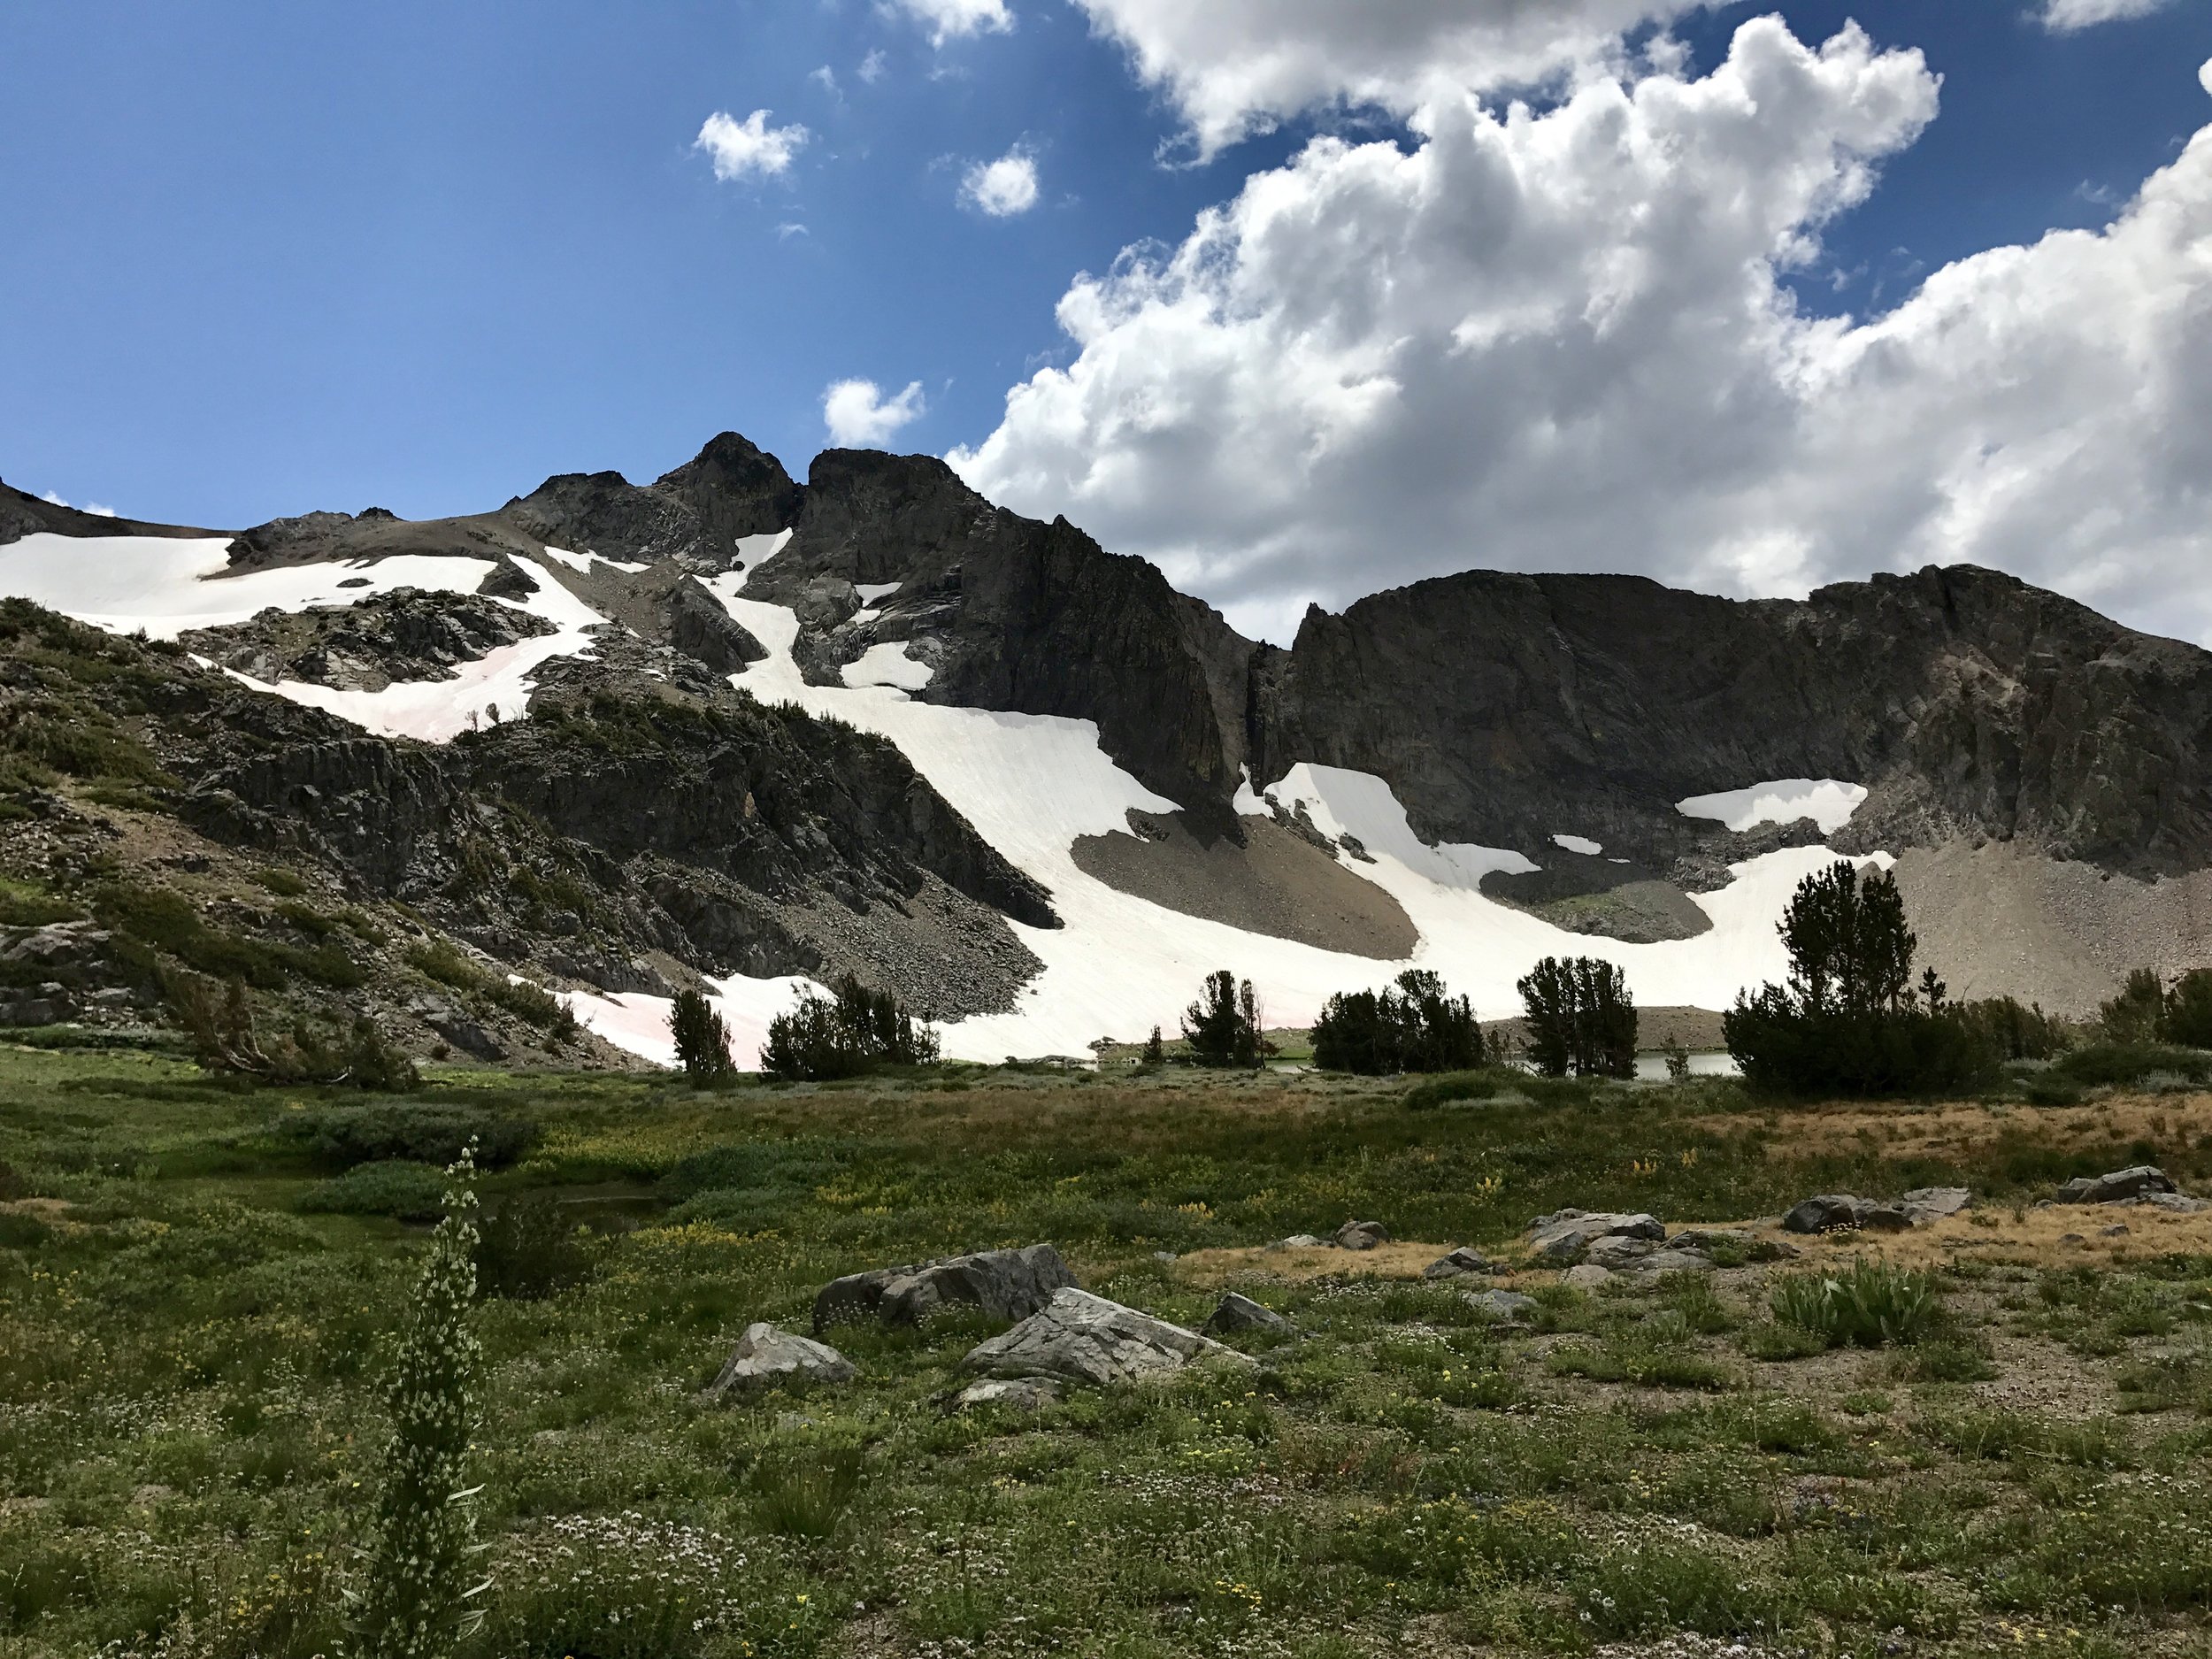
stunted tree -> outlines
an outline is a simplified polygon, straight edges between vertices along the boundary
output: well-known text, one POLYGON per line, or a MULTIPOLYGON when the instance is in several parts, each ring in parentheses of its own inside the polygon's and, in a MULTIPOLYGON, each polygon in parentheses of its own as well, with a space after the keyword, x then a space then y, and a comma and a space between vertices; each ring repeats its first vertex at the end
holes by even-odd
POLYGON ((806 989, 795 1007, 772 1021, 762 1056, 763 1069, 773 1076, 790 1080, 828 1080, 861 1075, 887 1067, 934 1064, 940 1056, 940 1039, 890 992, 871 989, 849 973, 839 979, 829 999, 806 989))
POLYGON ((1262 1015, 1251 981, 1239 982, 1232 972, 1223 969, 1207 977, 1200 998, 1187 1009, 1181 1029, 1194 1063, 1207 1067, 1255 1069, 1260 1064, 1266 1049, 1261 1029, 1262 1015))
POLYGON ((687 987, 678 992, 670 1013, 670 1027, 679 1064, 693 1086, 705 1087, 725 1082, 734 1076, 737 1069, 730 1049, 729 1033, 721 1015, 697 989, 687 987))
POLYGON ((1639 1018, 1619 967, 1596 957, 1543 958, 1516 986, 1524 1000, 1530 1061, 1539 1071, 1549 1076, 1591 1075, 1625 1078, 1633 1076, 1639 1018))
POLYGON ((1315 1064, 1324 1069, 1372 1075, 1464 1070, 1481 1064, 1484 1051, 1481 1032, 1467 998, 1449 996, 1440 978, 1430 970, 1408 970, 1386 989, 1338 994, 1328 999, 1312 1030, 1315 1064))
POLYGON ((1779 930, 1790 959, 1788 987, 1801 1009, 1809 1014, 1894 1012, 1911 1003, 1911 972, 1918 941, 1907 922, 1902 897, 1890 872, 1880 870, 1862 871, 1851 863, 1840 861, 1801 881, 1785 912, 1779 930))

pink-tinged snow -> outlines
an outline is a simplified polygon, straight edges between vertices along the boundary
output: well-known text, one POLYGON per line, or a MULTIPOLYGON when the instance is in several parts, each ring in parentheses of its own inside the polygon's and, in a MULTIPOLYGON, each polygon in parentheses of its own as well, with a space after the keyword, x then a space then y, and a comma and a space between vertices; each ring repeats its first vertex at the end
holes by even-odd
MULTIPOLYGON (((1332 993, 1380 985, 1409 965, 1436 969, 1488 1018, 1519 1011, 1515 981, 1544 955, 1594 955, 1620 964, 1640 1002, 1725 1007, 1739 988, 1783 976, 1786 961, 1773 926, 1798 880, 1835 857, 1823 848, 1783 850, 1735 865, 1730 887, 1696 898, 1715 926, 1697 939, 1641 946, 1567 933, 1481 896, 1483 873, 1534 868, 1517 851, 1420 842, 1383 780, 1340 769, 1300 764, 1266 791, 1286 806, 1302 802, 1319 829, 1359 839, 1373 862, 1341 861, 1399 899, 1419 927, 1422 941, 1407 962, 1380 962, 1315 949, 1180 914, 1105 886, 1078 870, 1070 852, 1076 838, 1127 829, 1127 812, 1174 810, 1102 754, 1093 722, 933 705, 889 686, 807 686, 790 656, 798 625, 790 610, 743 597, 749 568, 707 584, 771 654, 733 680, 764 701, 788 700, 883 735, 1009 860, 1049 888, 1062 929, 1009 925, 1045 965, 1010 1011, 958 1019, 941 1031, 948 1056, 995 1062, 1010 1055, 1079 1054, 1096 1037, 1141 1038, 1156 1024, 1172 1032, 1203 974, 1224 966, 1254 980, 1272 1024, 1305 1025, 1332 993)), ((578 1015, 614 1041, 656 1058, 666 1057, 665 1001, 622 997, 620 1019, 578 1002, 578 1015)), ((794 981, 731 979, 720 988, 726 1004, 764 1018, 789 1003, 794 981)), ((1259 813, 1266 807, 1248 779, 1236 795, 1239 810, 1259 813)), ((780 541, 748 561, 751 568, 780 549, 780 541)))
POLYGON ((189 629, 238 624, 271 607, 291 611, 319 606, 345 606, 402 586, 435 591, 474 592, 494 566, 489 559, 408 555, 367 563, 327 563, 227 574, 229 538, 79 537, 39 533, 0 547, 0 595, 27 598, 73 618, 120 634, 143 629, 150 638, 171 639, 189 629))
POLYGON ((538 669, 555 657, 588 657, 595 649, 588 630, 606 620, 560 584, 544 566, 529 558, 517 556, 512 562, 532 580, 536 590, 526 599, 495 601, 553 623, 556 632, 500 647, 458 667, 455 679, 396 682, 380 690, 343 689, 301 681, 263 682, 229 670, 243 684, 326 711, 377 734, 444 743, 467 729, 519 717, 526 710, 538 669))
MULTIPOLYGON (((673 1065, 676 1053, 669 1027, 670 999, 630 993, 603 995, 580 992, 557 993, 581 1024, 617 1047, 660 1065, 673 1065)), ((752 980, 740 976, 719 984, 710 996, 730 1030, 732 1056, 741 1069, 757 1069, 771 1019, 794 1004, 810 982, 798 976, 752 980)))
POLYGON ((1763 824, 1786 825, 1805 818, 1812 818, 1824 834, 1832 834, 1844 826, 1869 795, 1862 785, 1832 780, 1789 779, 1756 783, 1740 789, 1687 798, 1677 803, 1677 810, 1685 816, 1720 821, 1733 832, 1743 833, 1763 824))

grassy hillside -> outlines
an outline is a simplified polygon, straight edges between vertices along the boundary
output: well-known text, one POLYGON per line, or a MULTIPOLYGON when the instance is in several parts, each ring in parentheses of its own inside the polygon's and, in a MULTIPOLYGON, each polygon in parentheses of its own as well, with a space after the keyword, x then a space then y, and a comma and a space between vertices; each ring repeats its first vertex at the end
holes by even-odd
POLYGON ((1407 1111, 1394 1087, 1300 1077, 1136 1079, 954 1071, 932 1079, 696 1094, 662 1077, 447 1071, 407 1102, 219 1087, 162 1053, 0 1050, 0 1655, 334 1653, 383 1432, 375 1387, 422 1243, 427 1171, 471 1133, 485 1148, 487 1211, 536 1194, 588 1231, 574 1251, 525 1243, 505 1263, 521 1295, 480 1303, 488 1379, 476 1463, 491 1609, 478 1647, 497 1655, 1187 1654, 1639 1653, 1671 1631, 1816 1654, 2200 1654, 2212 1627, 2212 1217, 2029 1209, 2059 1179, 2152 1157, 2185 1183, 2212 1174, 2212 1096, 2103 1096, 2081 1106, 1758 1110, 1725 1082, 1633 1089, 1551 1086, 1541 1100, 1407 1111), (1194 1368, 1159 1386, 1075 1393, 1036 1416, 942 1410, 962 1355, 992 1328, 970 1317, 831 1337, 862 1371, 852 1386, 708 1406, 696 1399, 749 1320, 803 1331, 814 1288, 854 1269, 1041 1239, 1058 1244, 1091 1289, 1190 1325, 1232 1285, 1290 1317, 1300 1335, 1248 1347, 1255 1371, 1194 1368), (1802 1258, 1583 1294, 1534 1269, 1499 1279, 1537 1298, 1530 1329, 1503 1331, 1420 1268, 1457 1242, 1513 1256, 1528 1218, 1562 1205, 1647 1210, 1675 1224, 1769 1217, 1813 1191, 1882 1194, 1949 1180, 1976 1187, 1978 1209, 1926 1233, 1805 1244, 1802 1258), (1857 1256, 1928 1272, 1940 1308, 1909 1343, 1829 1350, 1774 1306, 1857 1256), (1382 1220, 1394 1241, 1372 1254, 1262 1248, 1356 1217, 1382 1220))

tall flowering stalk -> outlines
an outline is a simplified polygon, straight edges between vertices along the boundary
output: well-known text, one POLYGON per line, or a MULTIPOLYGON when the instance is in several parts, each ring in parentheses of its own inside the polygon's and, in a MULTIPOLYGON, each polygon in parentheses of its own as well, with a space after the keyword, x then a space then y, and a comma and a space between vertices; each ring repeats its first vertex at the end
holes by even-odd
POLYGON ((366 1580, 357 1609, 358 1651, 367 1659, 442 1659, 480 1615, 469 1606, 489 1585, 470 1586, 474 1489, 462 1485, 476 1411, 476 1384, 480 1352, 469 1319, 475 1292, 474 1252, 479 1240, 472 1143, 449 1171, 445 1215, 432 1234, 431 1249, 408 1309, 385 1395, 394 1429, 373 1520, 373 1542, 366 1580))

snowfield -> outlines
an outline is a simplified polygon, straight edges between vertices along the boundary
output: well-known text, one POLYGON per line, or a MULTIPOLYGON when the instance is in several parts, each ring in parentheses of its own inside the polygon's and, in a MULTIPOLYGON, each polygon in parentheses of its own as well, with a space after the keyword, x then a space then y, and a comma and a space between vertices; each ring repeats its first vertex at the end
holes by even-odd
MULTIPOLYGON (((1786 961, 1773 926, 1799 879, 1837 856, 1823 847, 1781 850, 1734 865, 1729 887, 1695 898, 1715 926, 1695 939, 1640 946, 1568 933, 1481 895, 1484 874, 1539 868, 1517 850, 1421 842, 1384 780, 1338 768, 1299 764, 1262 790, 1248 776, 1234 800, 1242 814, 1302 806, 1325 834, 1357 841, 1367 858, 1339 856, 1345 867, 1394 895, 1418 927, 1421 941, 1409 960, 1386 963, 1316 949, 1172 911, 1086 876, 1071 856, 1076 838, 1126 830, 1128 812, 1178 810, 1110 761, 1091 721, 934 705, 913 699, 934 672, 900 642, 877 645, 847 670, 845 687, 808 686, 791 656, 799 625, 791 610, 745 597, 747 578, 789 541, 787 531, 741 541, 741 567, 705 585, 770 653, 731 680, 763 701, 787 701, 885 736, 1004 856, 1049 889, 1061 929, 1010 924, 1045 966, 1010 1011, 954 1021, 942 1030, 948 1056, 985 1061, 1049 1053, 1080 1055, 1098 1037, 1140 1041, 1156 1025, 1171 1033, 1204 974, 1224 967, 1254 981, 1272 1025, 1306 1025, 1331 994, 1382 985, 1408 965, 1435 970, 1487 1019, 1519 1012, 1516 980, 1543 955, 1594 955, 1620 964, 1640 1003, 1725 1007, 1740 988, 1782 976, 1786 961)), ((335 564, 223 576, 227 541, 37 535, 0 549, 0 588, 104 627, 168 638, 188 628, 244 621, 263 609, 346 604, 396 587, 474 592, 492 567, 488 560, 401 556, 359 566, 335 564)), ((375 693, 295 683, 252 684, 381 733, 443 742, 479 721, 519 716, 537 671, 554 657, 589 655, 600 617, 535 560, 518 559, 535 591, 513 605, 552 622, 556 633, 492 651, 449 680, 396 683, 375 693)), ((1863 787, 1832 780, 1783 780, 1678 803, 1678 810, 1742 829, 1810 816, 1832 833, 1867 796, 1863 787)), ((568 993, 565 999, 586 1024, 618 1046, 662 1064, 672 1061, 664 998, 568 993)), ((803 993, 803 979, 722 980, 717 996, 741 1064, 755 1064, 770 1020, 803 993)), ((556 563, 585 571, 595 557, 548 550, 556 563)), ((1595 855, 1598 844, 1561 833, 1555 844, 1595 855)), ((871 601, 895 590, 871 584, 871 601)))

